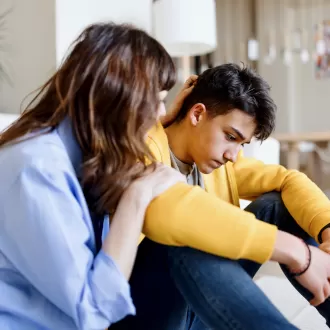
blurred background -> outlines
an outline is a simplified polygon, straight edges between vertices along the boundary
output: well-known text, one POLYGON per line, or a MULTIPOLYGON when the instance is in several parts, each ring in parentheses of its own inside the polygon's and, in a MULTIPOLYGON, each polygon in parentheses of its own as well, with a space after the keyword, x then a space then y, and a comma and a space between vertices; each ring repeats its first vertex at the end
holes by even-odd
POLYGON ((229 62, 243 63, 256 69, 272 86, 272 94, 278 106, 277 128, 274 137, 280 143, 280 162, 284 165, 304 171, 328 193, 330 189, 330 182, 327 178, 330 171, 330 152, 327 145, 330 140, 330 44, 330 0, 121 0, 0 0, 0 113, 20 113, 22 101, 29 93, 39 87, 54 71, 61 62, 69 45, 84 27, 93 22, 107 20, 132 23, 152 34, 162 43, 174 58, 178 68, 178 84, 170 94, 169 102, 188 74, 203 72, 206 68, 229 62))

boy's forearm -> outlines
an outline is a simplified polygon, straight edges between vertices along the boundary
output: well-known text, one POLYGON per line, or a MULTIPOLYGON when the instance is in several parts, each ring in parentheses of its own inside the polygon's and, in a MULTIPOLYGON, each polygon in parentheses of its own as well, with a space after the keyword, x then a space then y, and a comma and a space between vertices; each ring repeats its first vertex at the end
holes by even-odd
POLYGON ((237 185, 240 198, 247 199, 254 198, 268 192, 275 191, 280 192, 284 203, 290 213, 301 227, 314 238, 318 240, 318 237, 321 231, 330 221, 330 201, 317 185, 310 180, 305 174, 294 170, 289 170, 279 165, 268 165, 254 159, 242 157, 238 162, 234 164, 235 176, 237 180, 237 185))
POLYGON ((198 187, 192 187, 185 184, 177 184, 152 202, 147 209, 143 232, 146 236, 155 241, 162 244, 180 246, 186 246, 231 259, 247 259, 262 263, 268 260, 272 254, 276 239, 277 227, 258 220, 251 214, 206 192, 198 187))

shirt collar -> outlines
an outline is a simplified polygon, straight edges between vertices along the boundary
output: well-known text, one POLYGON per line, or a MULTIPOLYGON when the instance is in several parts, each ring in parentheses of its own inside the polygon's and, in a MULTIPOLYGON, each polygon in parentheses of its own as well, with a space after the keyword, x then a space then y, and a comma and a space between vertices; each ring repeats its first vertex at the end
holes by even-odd
POLYGON ((65 147, 71 162, 73 166, 77 176, 79 177, 81 176, 82 156, 82 152, 74 133, 73 130, 71 119, 67 116, 58 126, 56 129, 59 136, 61 140, 65 147))
POLYGON ((172 166, 180 172, 186 176, 192 174, 195 168, 195 164, 191 164, 185 163, 178 159, 170 149, 170 154, 172 162, 172 166))

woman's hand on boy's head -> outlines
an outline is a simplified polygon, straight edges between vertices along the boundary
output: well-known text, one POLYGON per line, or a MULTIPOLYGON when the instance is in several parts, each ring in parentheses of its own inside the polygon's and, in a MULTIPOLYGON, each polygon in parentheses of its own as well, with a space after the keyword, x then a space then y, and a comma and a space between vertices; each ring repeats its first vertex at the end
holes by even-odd
POLYGON ((194 87, 197 81, 198 77, 197 75, 191 75, 186 81, 183 86, 179 93, 176 96, 166 115, 165 116, 161 118, 161 122, 164 127, 171 125, 175 120, 177 116, 183 105, 184 101, 189 94, 190 94, 194 87))

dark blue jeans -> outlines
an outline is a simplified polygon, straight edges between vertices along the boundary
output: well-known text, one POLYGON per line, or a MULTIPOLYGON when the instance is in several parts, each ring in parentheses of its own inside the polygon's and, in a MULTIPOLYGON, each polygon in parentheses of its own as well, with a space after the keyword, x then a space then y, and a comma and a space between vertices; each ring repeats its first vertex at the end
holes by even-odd
MULTIPOLYGON (((137 258, 130 281, 132 295, 137 311, 137 316, 130 316, 110 327, 110 330, 203 330, 211 329, 224 330, 242 329, 292 330, 297 328, 288 322, 251 279, 260 267, 260 264, 245 260, 235 261, 205 253, 197 250, 185 247, 172 247, 161 245, 145 239, 139 248, 137 258)), ((311 239, 296 223, 285 208, 279 193, 264 194, 248 206, 247 210, 254 213, 258 218, 270 223, 275 224, 281 229, 307 240, 311 239)), ((294 285, 307 299, 312 298, 310 294, 295 281, 290 279, 294 285)), ((328 301, 318 308, 324 316, 330 315, 330 308, 328 301)))

